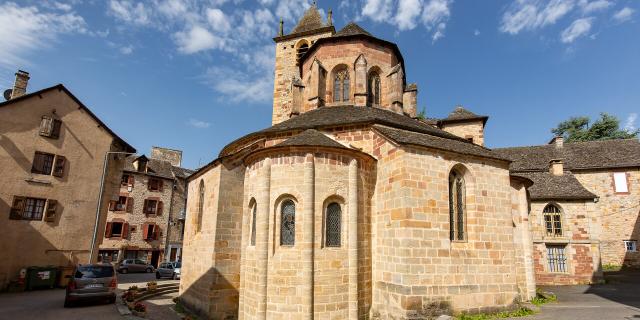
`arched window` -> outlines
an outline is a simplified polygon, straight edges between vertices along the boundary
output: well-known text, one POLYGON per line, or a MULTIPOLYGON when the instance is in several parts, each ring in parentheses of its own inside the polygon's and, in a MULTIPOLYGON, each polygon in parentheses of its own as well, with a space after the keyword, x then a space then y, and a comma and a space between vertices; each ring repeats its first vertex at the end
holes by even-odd
POLYGON ((349 85, 350 87, 349 73, 347 69, 343 69, 335 73, 334 80, 334 102, 348 102, 350 98, 349 85))
POLYGON ((368 99, 369 105, 375 106, 379 106, 381 100, 380 95, 381 89, 380 78, 377 72, 373 72, 369 74, 368 89, 368 99))
POLYGON ((305 40, 305 42, 298 46, 297 52, 296 55, 296 61, 299 61, 302 56, 308 51, 309 47, 308 43, 305 40))
POLYGON ((450 240, 465 240, 465 224, 466 220, 465 193, 465 183, 463 177, 459 172, 452 170, 449 176, 449 192, 450 236, 450 240))
POLYGON ((341 247, 341 206, 337 203, 333 202, 328 205, 326 209, 325 234, 325 243, 326 247, 341 247))
POLYGON ((199 186, 199 192, 197 218, 197 223, 196 227, 197 232, 200 232, 202 228, 203 211, 204 207, 204 203, 205 191, 204 184, 203 180, 201 180, 199 186))
POLYGON ((256 222, 257 224, 256 214, 257 206, 254 202, 252 209, 252 213, 251 232, 250 246, 255 246, 256 244, 256 222))
POLYGON ((548 204, 543 210, 546 233, 549 236, 562 236, 562 232, 561 211, 557 206, 553 204, 548 204))
POLYGON ((281 206, 281 214, 280 245, 295 245, 295 203, 291 200, 285 200, 281 206))

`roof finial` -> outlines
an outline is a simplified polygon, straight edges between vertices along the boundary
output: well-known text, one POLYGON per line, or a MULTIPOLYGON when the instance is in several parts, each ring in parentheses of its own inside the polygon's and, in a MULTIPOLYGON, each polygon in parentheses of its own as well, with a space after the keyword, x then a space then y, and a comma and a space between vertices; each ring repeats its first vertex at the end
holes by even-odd
POLYGON ((332 10, 330 9, 328 10, 327 21, 327 25, 331 26, 332 24, 332 10))
POLYGON ((281 18, 279 23, 279 27, 278 36, 283 36, 283 19, 281 18))

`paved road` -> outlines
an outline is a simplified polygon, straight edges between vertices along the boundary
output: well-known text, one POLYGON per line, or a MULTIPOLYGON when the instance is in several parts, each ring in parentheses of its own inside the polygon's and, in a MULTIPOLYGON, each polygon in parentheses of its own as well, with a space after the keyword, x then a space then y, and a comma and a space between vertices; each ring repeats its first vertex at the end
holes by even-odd
MULTIPOLYGON (((65 289, 54 289, 52 290, 40 290, 17 293, 6 293, 0 294, 0 319, 18 319, 57 320, 61 319, 68 320, 82 320, 86 319, 97 320, 123 320, 117 310, 115 304, 110 304, 103 302, 84 303, 72 308, 63 308, 65 293, 65 289)), ((173 282, 173 280, 156 280, 155 276, 152 272, 151 274, 118 274, 118 289, 126 289, 131 285, 145 286, 148 281, 157 281, 161 283, 166 281, 173 282)), ((170 303, 170 297, 162 297, 163 299, 151 304, 166 304, 170 303)), ((155 309, 154 312, 160 312, 155 309)))
POLYGON ((540 313, 534 316, 518 319, 534 320, 618 320, 640 320, 640 273, 613 276, 608 276, 609 283, 602 285, 561 286, 549 287, 542 287, 543 290, 555 293, 558 297, 558 302, 543 305, 540 313))

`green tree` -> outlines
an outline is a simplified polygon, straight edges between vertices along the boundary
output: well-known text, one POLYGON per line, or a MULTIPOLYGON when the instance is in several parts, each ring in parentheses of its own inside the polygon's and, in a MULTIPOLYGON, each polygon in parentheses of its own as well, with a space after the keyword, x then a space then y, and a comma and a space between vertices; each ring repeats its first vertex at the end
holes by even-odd
POLYGON ((556 136, 563 136, 567 142, 586 141, 602 140, 619 139, 636 138, 640 132, 640 130, 631 131, 620 129, 620 123, 619 119, 606 113, 601 113, 600 118, 591 125, 589 125, 590 118, 584 116, 578 117, 574 117, 562 122, 555 128, 551 130, 556 136))

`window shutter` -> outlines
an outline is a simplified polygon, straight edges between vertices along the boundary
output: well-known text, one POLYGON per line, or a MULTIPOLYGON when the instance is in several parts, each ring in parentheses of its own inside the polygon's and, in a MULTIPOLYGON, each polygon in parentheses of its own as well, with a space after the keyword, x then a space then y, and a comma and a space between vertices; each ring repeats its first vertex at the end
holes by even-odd
POLYGON ((126 201, 126 211, 127 213, 131 213, 133 212, 134 198, 130 197, 128 197, 126 201))
POLYGON ((56 217, 57 203, 57 201, 52 199, 48 199, 47 202, 47 207, 44 220, 47 222, 54 222, 56 217))
POLYGON ((114 200, 110 201, 109 202, 109 211, 115 211, 116 207, 117 201, 112 201, 114 200))
POLYGON ((153 240, 157 240, 158 239, 158 235, 160 231, 159 228, 159 226, 154 224, 153 229, 153 234, 152 236, 153 240))
POLYGON ((122 237, 123 239, 127 239, 128 238, 129 228, 129 224, 125 222, 123 225, 122 230, 122 237))
POLYGON ((158 180, 158 188, 157 188, 161 193, 163 190, 163 182, 165 181, 161 180, 158 180))
POLYGON ((132 187, 134 186, 134 182, 135 180, 133 175, 129 175, 128 178, 128 185, 132 187))
POLYGON ((57 177, 61 177, 64 175, 64 171, 66 160, 65 156, 57 155, 55 158, 55 163, 53 171, 53 175, 57 177))
POLYGON ((162 201, 158 201, 157 204, 156 214, 158 215, 162 215, 163 211, 163 203, 162 201))
POLYGON ((107 222, 105 232, 105 238, 110 238, 112 234, 111 232, 112 230, 112 224, 111 222, 107 222))
POLYGON ((154 180, 151 178, 150 177, 147 181, 147 187, 149 191, 152 191, 153 190, 153 186, 154 180))
POLYGON ((148 239, 148 223, 145 223, 141 226, 143 226, 143 239, 146 240, 148 239))
POLYGON ((18 220, 22 219, 25 204, 26 200, 26 197, 16 196, 14 196, 13 200, 13 204, 10 211, 10 219, 18 220))
POLYGON ((40 174, 41 173, 45 170, 43 169, 44 165, 44 157, 41 153, 37 152, 34 154, 34 158, 32 167, 31 172, 40 174))
POLYGON ((40 131, 40 135, 49 137, 51 135, 52 129, 52 118, 48 116, 43 116, 41 120, 40 131))
POLYGON ((144 214, 148 214, 149 211, 148 206, 148 199, 145 199, 144 201, 143 212, 144 214))
POLYGON ((61 126, 61 120, 55 119, 53 119, 52 128, 50 137, 53 138, 59 138, 61 126))

